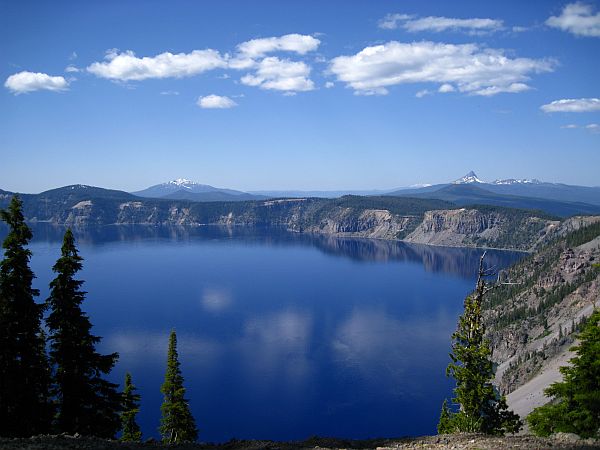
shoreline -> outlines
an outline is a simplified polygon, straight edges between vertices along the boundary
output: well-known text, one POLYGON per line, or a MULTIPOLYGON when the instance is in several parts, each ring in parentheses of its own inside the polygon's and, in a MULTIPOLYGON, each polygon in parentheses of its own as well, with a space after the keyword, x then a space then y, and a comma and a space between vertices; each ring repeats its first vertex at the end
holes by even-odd
POLYGON ((32 221, 25 221, 30 224, 45 224, 60 227, 76 229, 80 229, 100 227, 130 227, 134 226, 154 228, 193 228, 208 227, 231 228, 254 228, 267 229, 271 228, 283 230, 290 233, 306 235, 321 236, 326 236, 338 238, 360 239, 390 242, 398 242, 410 245, 443 248, 474 249, 486 250, 505 251, 528 254, 532 254, 534 250, 526 250, 511 248, 496 247, 469 245, 445 245, 429 243, 421 243, 413 242, 402 239, 368 236, 357 234, 344 234, 320 232, 311 231, 307 232, 290 229, 284 226, 256 226, 241 224, 227 224, 205 223, 183 224, 131 223, 94 224, 78 225, 69 225, 52 221, 34 220, 32 221))

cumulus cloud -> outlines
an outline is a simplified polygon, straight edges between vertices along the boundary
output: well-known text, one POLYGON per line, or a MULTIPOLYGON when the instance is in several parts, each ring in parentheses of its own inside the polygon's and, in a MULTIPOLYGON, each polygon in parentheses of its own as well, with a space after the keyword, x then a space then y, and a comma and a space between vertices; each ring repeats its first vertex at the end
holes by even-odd
POLYGON ((226 96, 221 96, 212 94, 204 97, 199 97, 197 101, 197 105, 204 109, 226 109, 231 108, 237 106, 236 102, 230 98, 226 96))
POLYGON ((63 76, 51 76, 47 74, 23 71, 12 75, 7 78, 4 84, 4 86, 16 95, 40 90, 63 91, 68 89, 69 83, 63 76))
POLYGON ((273 52, 291 52, 303 55, 318 48, 320 40, 308 35, 290 34, 279 37, 271 37, 251 40, 242 43, 237 46, 238 53, 229 59, 229 68, 239 70, 253 70, 253 73, 248 73, 241 78, 241 83, 250 86, 255 86, 263 89, 283 91, 289 95, 296 92, 314 90, 314 83, 309 77, 312 68, 303 61, 294 61, 273 56, 265 56, 273 52))
POLYGON ((303 55, 318 48, 320 40, 309 35, 293 34, 289 34, 279 37, 272 37, 255 39, 244 42, 237 46, 239 53, 249 58, 254 58, 261 57, 269 53, 278 51, 289 52, 294 52, 298 54, 303 55))
POLYGON ((65 72, 70 73, 75 73, 80 72, 80 69, 76 67, 73 65, 69 65, 65 68, 65 72))
POLYGON ((420 18, 414 16, 403 14, 389 14, 379 22, 379 27, 385 29, 396 29, 400 27, 409 32, 428 32, 457 31, 465 31, 471 33, 493 32, 502 29, 503 25, 503 21, 486 18, 470 18, 466 19, 442 17, 431 16, 420 18))
POLYGON ((227 60, 222 57, 218 51, 211 49, 195 50, 189 53, 183 53, 173 54, 169 52, 162 53, 153 57, 136 57, 134 51, 127 51, 120 53, 116 50, 108 51, 104 62, 96 62, 87 67, 87 71, 97 76, 117 81, 136 81, 154 78, 167 78, 172 77, 179 78, 197 75, 210 70, 227 67, 227 60))
POLYGON ((456 90, 453 85, 446 83, 444 84, 443 84, 439 87, 438 92, 442 93, 446 93, 453 92, 456 90))
POLYGON ((308 78, 311 70, 309 66, 303 62, 299 61, 291 61, 287 59, 281 59, 277 57, 267 57, 257 63, 255 74, 247 74, 240 79, 242 83, 249 86, 256 86, 265 89, 285 91, 309 91, 314 89, 314 82, 308 78))
POLYGON ((329 71, 359 94, 387 94, 387 87, 400 84, 429 82, 452 85, 461 92, 477 95, 489 96, 504 92, 520 92, 530 88, 525 82, 529 80, 531 74, 552 71, 555 64, 552 60, 540 60, 525 58, 509 58, 502 50, 482 48, 475 44, 464 44, 458 45, 423 41, 423 42, 404 43, 393 41, 381 45, 366 47, 355 55, 335 57, 330 63, 329 71))
POLYGON ((565 5, 560 16, 552 16, 546 20, 546 25, 563 30, 579 36, 596 37, 600 37, 600 12, 595 14, 592 5, 587 4, 580 2, 576 2, 565 5))
POLYGON ((425 89, 423 90, 418 91, 415 95, 417 98, 422 98, 426 96, 434 94, 432 92, 426 89, 425 89))
POLYGON ((587 112, 600 111, 600 98, 581 98, 579 99, 562 99, 553 101, 540 107, 542 111, 550 113, 559 112, 587 112))

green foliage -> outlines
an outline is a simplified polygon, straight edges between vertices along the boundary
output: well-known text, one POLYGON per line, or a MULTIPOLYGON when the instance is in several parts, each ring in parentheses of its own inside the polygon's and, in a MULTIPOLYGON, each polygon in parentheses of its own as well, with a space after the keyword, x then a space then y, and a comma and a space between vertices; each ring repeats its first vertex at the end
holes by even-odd
POLYGON ((445 434, 449 433, 452 427, 452 414, 448 406, 447 399, 444 399, 440 415, 440 418, 437 427, 438 434, 445 434))
POLYGON ((123 411, 121 415, 122 431, 121 441, 130 442, 138 442, 142 439, 142 434, 139 426, 136 421, 136 416, 139 412, 140 395, 136 393, 136 389, 132 382, 132 378, 130 373, 126 373, 123 394, 123 411))
POLYGON ((82 260, 77 251, 71 230, 66 230, 61 251, 61 256, 53 267, 56 277, 50 284, 50 295, 47 301, 50 311, 47 322, 50 346, 50 359, 55 371, 52 392, 56 398, 58 409, 56 420, 57 431, 112 438, 120 428, 121 395, 116 390, 118 386, 103 379, 101 375, 110 373, 118 357, 118 354, 100 355, 95 348, 102 338, 91 334, 92 325, 88 317, 80 308, 86 293, 80 289, 83 281, 74 279, 75 274, 82 268, 82 260))
POLYGON ((600 235, 600 221, 584 227, 582 227, 566 236, 566 242, 567 246, 572 247, 576 247, 592 240, 600 235))
POLYGON ((161 422, 159 429, 162 437, 162 441, 169 444, 185 442, 193 442, 197 440, 198 434, 194 419, 191 413, 188 400, 185 397, 185 389, 183 385, 184 380, 180 368, 177 350, 177 339, 175 330, 172 330, 170 334, 167 361, 167 369, 164 382, 161 388, 164 398, 161 408, 162 415, 161 422))
POLYGON ((508 410, 505 399, 498 394, 491 382, 494 375, 489 342, 485 338, 485 328, 481 312, 481 304, 486 288, 484 278, 485 272, 482 267, 484 257, 482 257, 476 291, 465 299, 464 312, 460 317, 456 332, 452 336, 451 363, 447 366, 446 374, 456 380, 454 404, 459 406, 459 410, 453 413, 444 402, 438 428, 439 433, 476 432, 496 435, 517 432, 522 425, 518 415, 508 410))
POLYGON ((43 310, 43 306, 36 303, 33 298, 40 294, 31 286, 34 275, 29 266, 31 251, 25 248, 33 235, 24 220, 21 200, 15 195, 12 199, 7 210, 0 211, 0 218, 9 225, 9 232, 3 243, 4 258, 0 263, 0 436, 27 436, 47 432, 52 414, 52 409, 48 393, 50 372, 45 349, 45 339, 41 325, 43 310))
POLYGON ((571 349, 577 354, 570 361, 570 366, 561 367, 560 370, 563 375, 563 381, 554 383, 544 391, 546 395, 555 399, 550 403, 537 408, 526 418, 530 427, 536 434, 544 436, 558 432, 568 432, 577 434, 585 438, 590 437, 600 437, 600 310, 596 309, 584 326, 579 336, 580 343, 571 349))

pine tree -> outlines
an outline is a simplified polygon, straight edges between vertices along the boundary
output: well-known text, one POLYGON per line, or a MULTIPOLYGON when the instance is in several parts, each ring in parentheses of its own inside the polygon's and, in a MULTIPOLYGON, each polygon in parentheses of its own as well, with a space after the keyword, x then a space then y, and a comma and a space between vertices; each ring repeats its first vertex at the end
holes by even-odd
POLYGON ((56 419, 56 428, 61 432, 112 438, 120 428, 121 395, 117 391, 117 385, 102 378, 102 374, 108 374, 112 369, 118 357, 117 353, 101 356, 95 348, 102 338, 91 334, 92 325, 88 317, 80 308, 86 293, 80 289, 83 281, 74 279, 75 274, 82 268, 82 260, 77 251, 73 235, 70 229, 65 233, 60 257, 53 267, 56 277, 50 284, 50 295, 47 301, 50 311, 47 321, 49 331, 50 353, 50 360, 55 371, 54 376, 53 393, 57 399, 58 413, 56 419))
POLYGON ((577 355, 570 360, 570 366, 561 367, 560 370, 563 375, 563 381, 554 383, 544 391, 546 395, 553 398, 553 402, 537 408, 526 418, 533 432, 540 435, 547 435, 557 432, 565 432, 574 433, 586 438, 591 437, 600 438, 600 310, 596 309, 586 323, 579 336, 579 344, 571 348, 577 355))
POLYGON ((121 441, 140 441, 142 437, 142 434, 139 426, 136 421, 136 415, 138 414, 139 410, 140 395, 135 393, 136 389, 132 382, 132 378, 130 373, 126 373, 123 394, 123 411, 121 415, 122 431, 121 441))
POLYGON ((176 332, 173 329, 170 334, 167 361, 167 369, 164 382, 161 388, 164 397, 164 401, 161 407, 162 416, 161 425, 159 429, 164 443, 193 442, 197 440, 198 433, 193 416, 190 411, 188 400, 185 397, 185 389, 183 385, 184 380, 180 368, 180 364, 178 360, 176 332))
POLYGON ((38 289, 32 289, 32 282, 35 277, 29 266, 31 251, 25 248, 32 237, 31 231, 25 222, 22 210, 22 203, 18 196, 14 196, 7 210, 0 211, 0 218, 9 225, 9 232, 3 243, 4 258, 0 263, 0 436, 28 436, 47 432, 51 421, 52 409, 49 394, 50 372, 45 347, 45 338, 41 324, 44 306, 36 303, 34 297, 39 295, 38 289))
POLYGON ((486 286, 485 278, 489 273, 483 267, 484 253, 480 259, 479 273, 475 293, 465 298, 464 311, 459 320, 457 331, 452 336, 453 341, 451 359, 446 371, 447 376, 452 376, 456 381, 455 396, 452 400, 460 409, 456 412, 450 411, 445 401, 437 432, 444 433, 467 432, 480 432, 488 434, 499 434, 518 431, 522 425, 518 415, 508 410, 505 398, 498 394, 491 382, 494 376, 490 345, 486 338, 481 308, 484 295, 491 288, 486 286))

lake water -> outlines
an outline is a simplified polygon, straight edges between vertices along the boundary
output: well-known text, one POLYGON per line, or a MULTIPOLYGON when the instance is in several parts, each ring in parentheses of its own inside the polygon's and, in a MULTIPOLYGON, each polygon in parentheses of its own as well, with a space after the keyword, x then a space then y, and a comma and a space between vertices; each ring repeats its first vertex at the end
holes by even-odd
MULTIPOLYGON (((159 389, 164 377, 169 331, 176 328, 185 386, 202 441, 223 441, 231 438, 302 439, 313 435, 361 438, 429 434, 434 433, 443 397, 450 396, 453 383, 445 377, 450 341, 465 295, 473 288, 480 250, 417 246, 396 242, 294 234, 279 230, 207 227, 193 228, 109 227, 74 230, 85 266, 80 275, 88 294, 83 308, 91 318, 94 333, 104 337, 99 349, 105 353, 117 351, 121 356, 109 379, 120 383, 128 370, 143 397, 139 420, 145 437, 157 436, 162 398, 159 389)), ((64 229, 38 224, 34 230, 32 267, 43 299, 47 298, 51 268, 59 254, 64 229)), ((523 254, 490 250, 488 262, 504 268, 523 254)))

